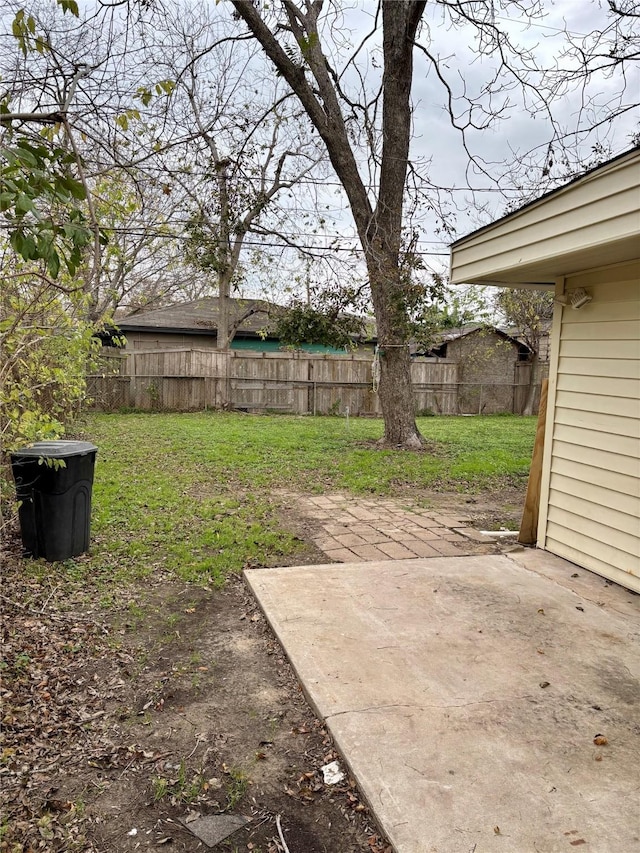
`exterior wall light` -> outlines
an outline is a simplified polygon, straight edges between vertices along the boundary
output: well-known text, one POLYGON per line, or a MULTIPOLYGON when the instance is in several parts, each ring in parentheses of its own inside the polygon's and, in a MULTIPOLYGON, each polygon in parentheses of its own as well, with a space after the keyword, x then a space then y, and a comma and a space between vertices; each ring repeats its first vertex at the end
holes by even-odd
POLYGON ((562 296, 556 298, 554 301, 564 306, 569 306, 574 309, 577 310, 583 307, 592 301, 593 297, 583 288, 578 288, 562 296))

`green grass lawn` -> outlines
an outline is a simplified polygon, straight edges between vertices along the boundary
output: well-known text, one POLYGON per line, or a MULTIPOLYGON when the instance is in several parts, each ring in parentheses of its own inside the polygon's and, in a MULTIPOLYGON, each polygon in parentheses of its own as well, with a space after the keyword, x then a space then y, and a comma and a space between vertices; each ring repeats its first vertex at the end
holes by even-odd
POLYGON ((429 489, 477 493, 526 484, 537 420, 512 416, 420 419, 419 426, 430 447, 423 453, 377 449, 372 445, 382 434, 382 422, 377 420, 204 413, 200 414, 139 414, 91 416, 85 435, 99 446, 93 497, 92 556, 75 567, 105 587, 117 580, 148 575, 157 567, 174 572, 184 579, 221 583, 230 572, 240 571, 246 564, 271 565, 295 554, 304 544, 279 526, 273 494, 276 489, 319 493, 326 491, 405 496, 417 500, 429 489))

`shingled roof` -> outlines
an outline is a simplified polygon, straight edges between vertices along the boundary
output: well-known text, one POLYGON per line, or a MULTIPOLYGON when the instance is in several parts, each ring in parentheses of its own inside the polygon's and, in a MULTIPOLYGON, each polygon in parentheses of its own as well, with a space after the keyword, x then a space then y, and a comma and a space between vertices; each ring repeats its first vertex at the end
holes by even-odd
MULTIPOLYGON (((219 297, 206 297, 197 300, 177 304, 158 309, 133 314, 119 320, 117 325, 123 332, 160 330, 184 333, 199 334, 215 333, 217 329, 219 297)), ((252 307, 258 309, 239 324, 238 330, 241 334, 256 336, 268 326, 271 313, 279 307, 264 300, 240 299, 231 298, 230 303, 230 317, 232 321, 252 307)))
POLYGON ((531 350, 528 345, 514 334, 514 328, 507 331, 494 326, 482 323, 477 323, 473 324, 469 324, 463 327, 452 328, 444 330, 438 333, 437 337, 440 345, 469 335, 479 331, 493 333, 507 341, 517 346, 524 346, 527 350, 531 350))

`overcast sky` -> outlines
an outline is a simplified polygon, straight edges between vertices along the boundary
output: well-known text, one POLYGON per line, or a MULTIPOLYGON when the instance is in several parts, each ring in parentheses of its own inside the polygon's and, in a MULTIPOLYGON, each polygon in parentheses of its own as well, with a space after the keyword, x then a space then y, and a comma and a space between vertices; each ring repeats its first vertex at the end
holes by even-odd
MULTIPOLYGON (((451 188, 456 211, 455 222, 456 236, 460 236, 504 213, 508 198, 518 198, 522 194, 510 187, 508 178, 500 181, 505 193, 499 192, 492 180, 472 167, 463 146, 460 132, 452 127, 446 105, 444 88, 420 50, 416 49, 413 87, 414 117, 414 135, 411 151, 412 159, 430 161, 428 172, 434 184, 451 188), (469 183, 480 190, 472 197, 466 189, 469 183), (486 204, 486 209, 479 211, 476 204, 486 204)), ((508 3, 508 14, 495 3, 495 24, 506 31, 516 44, 529 49, 538 64, 547 66, 560 57, 567 44, 565 29, 579 39, 607 27, 607 13, 600 3, 581 0, 544 0, 545 18, 530 20, 517 14, 517 3, 508 3)), ((503 120, 482 131, 471 131, 467 139, 471 152, 487 163, 487 170, 493 179, 504 172, 504 163, 528 152, 540 163, 546 152, 551 129, 543 114, 533 110, 534 96, 529 92, 527 105, 518 86, 508 94, 508 105, 503 120)), ((441 62, 441 70, 458 96, 464 90, 477 95, 491 78, 496 64, 492 57, 478 58, 476 50, 477 32, 470 26, 452 26, 440 5, 428 3, 419 40, 441 62)), ((597 121, 603 114, 603 109, 620 88, 620 77, 609 78, 595 75, 587 91, 570 91, 554 105, 555 114, 567 131, 574 126, 582 98, 594 97, 598 106, 592 115, 597 121)), ((630 147, 630 134, 638 128, 639 112, 634 110, 618 121, 583 139, 580 155, 588 162, 592 156, 591 147, 598 142, 607 144, 614 155, 630 147)), ((342 34, 357 45, 371 26, 377 4, 371 0, 346 3, 342 34)), ((446 262, 448 237, 436 233, 436 220, 424 212, 425 235, 421 247, 425 251, 442 252, 446 262)), ((372 85, 377 78, 370 61, 375 59, 375 42, 372 38, 363 54, 363 68, 368 64, 372 85)), ((627 78, 628 96, 637 98, 640 91, 640 75, 637 68, 627 78)), ((568 167, 557 161, 552 167, 551 177, 561 182, 565 181, 568 167)), ((343 232, 354 234, 346 217, 343 232)), ((526 189, 537 195, 535 183, 526 189)), ((463 109, 459 101, 454 109, 463 109)), ((540 186, 540 194, 549 188, 540 186)))
MULTIPOLYGON (((561 162, 557 145, 547 183, 537 182, 540 172, 530 168, 511 181, 505 165, 530 152, 530 162, 539 166, 543 164, 551 131, 543 110, 534 108, 536 97, 532 88, 523 96, 522 87, 516 85, 505 97, 494 102, 505 106, 504 119, 481 131, 469 131, 467 138, 469 151, 485 164, 487 175, 470 165, 460 132, 451 126, 444 89, 433 68, 420 49, 416 48, 412 95, 414 106, 414 133, 411 149, 412 160, 421 164, 433 184, 451 190, 438 196, 449 208, 453 233, 449 235, 438 230, 438 222, 425 203, 417 213, 423 232, 419 248, 433 270, 444 271, 448 265, 448 243, 505 213, 509 201, 526 201, 567 180, 575 173, 577 160, 587 163, 593 160, 592 147, 601 142, 613 156, 631 147, 630 135, 637 130, 640 119, 637 109, 590 135, 580 137, 582 144, 568 165, 561 162), (468 191, 469 184, 477 190, 473 195, 468 191)), ((521 3, 495 1, 487 6, 495 11, 494 25, 504 30, 516 46, 530 50, 530 64, 548 67, 561 58, 567 47, 567 31, 578 41, 604 30, 608 26, 607 4, 594 0, 542 0, 543 17, 529 19, 517 11, 521 3)), ((442 6, 434 1, 428 3, 418 41, 439 60, 440 69, 457 97, 465 91, 473 96, 481 93, 495 72, 496 59, 477 56, 477 31, 469 25, 453 26, 442 6)), ((573 89, 552 105, 556 119, 565 131, 573 130, 582 104, 594 102, 591 115, 583 114, 583 126, 604 116, 606 107, 620 90, 620 75, 594 75, 585 90, 573 89)), ((336 46, 330 62, 338 70, 351 46, 360 45, 372 27, 378 3, 373 0, 342 0, 342 17, 332 15, 330 2, 324 3, 336 46)), ((326 197, 339 232, 345 237, 344 245, 358 245, 355 231, 343 193, 328 181, 326 197)), ((357 63, 361 77, 373 92, 381 75, 380 34, 364 42, 357 63)), ((627 70, 627 100, 638 99, 640 92, 640 72, 627 70)), ((347 70, 341 82, 355 84, 357 78, 347 70)), ((527 81, 534 84, 538 81, 533 71, 527 81)), ((453 110, 463 110, 462 102, 456 101, 453 110)), ((523 0, 524 5, 533 6, 533 0, 523 0)))
MULTIPOLYGON (((414 124, 411 158, 422 166, 433 184, 448 190, 439 197, 450 209, 453 234, 438 233, 438 221, 423 203, 418 212, 423 232, 419 248, 435 270, 446 269, 450 241, 503 214, 508 200, 524 197, 506 177, 501 182, 501 192, 494 181, 504 172, 504 164, 531 150, 538 165, 543 158, 550 132, 543 115, 532 110, 531 93, 526 105, 517 86, 509 94, 504 119, 488 129, 468 133, 469 150, 486 163, 487 176, 470 167, 459 131, 451 127, 443 86, 420 49, 416 47, 413 88, 414 124), (468 190, 469 182, 478 190, 472 197, 468 190)), ((560 56, 566 45, 565 29, 579 39, 590 35, 607 27, 607 4, 596 0, 542 0, 545 17, 530 21, 518 14, 519 3, 493 0, 496 26, 505 30, 516 44, 529 49, 538 64, 547 66, 560 56)), ((439 60, 441 70, 458 96, 464 89, 474 96, 483 90, 495 69, 495 58, 477 56, 477 33, 470 25, 452 26, 442 6, 433 0, 428 3, 418 41, 439 60)), ((342 16, 337 20, 331 12, 332 4, 325 0, 327 15, 334 25, 332 62, 339 69, 351 46, 360 44, 372 25, 377 6, 376 0, 341 0, 342 16)), ((323 200, 327 207, 327 235, 333 231, 332 219, 346 246, 358 246, 353 225, 343 192, 335 179, 326 181, 323 200)), ((590 147, 599 141, 606 142, 614 155, 630 147, 630 134, 638 128, 639 117, 637 109, 586 140, 581 151, 586 162, 590 159, 590 147)), ((373 89, 381 74, 378 35, 365 43, 359 57, 361 75, 373 89)), ((619 77, 594 76, 586 95, 595 98, 599 107, 593 115, 596 121, 620 85, 619 77)), ((567 130, 573 126, 584 93, 573 91, 555 104, 555 112, 567 130)), ((640 91, 640 75, 637 68, 627 76, 628 93, 637 98, 640 91)), ((529 194, 540 194, 549 187, 530 181, 537 173, 533 170, 523 177, 529 194)), ((212 15, 231 17, 230 3, 209 3, 212 15)), ((556 161, 550 175, 558 181, 566 180, 568 169, 556 161)), ((5 24, 12 22, 8 4, 2 17, 5 24)), ((140 12, 142 17, 153 14, 153 4, 140 12)), ((355 82, 348 71, 343 82, 355 82)), ((265 62, 265 76, 274 72, 265 62)), ((86 2, 82 8, 91 9, 95 4, 86 2)), ((454 103, 455 111, 463 108, 461 102, 454 103)), ((530 6, 535 0, 520 0, 530 6)), ((123 6, 114 13, 124 15, 123 6)), ((29 8, 28 0, 19 3, 29 8)), ((438 198, 434 189, 431 198, 438 198)))

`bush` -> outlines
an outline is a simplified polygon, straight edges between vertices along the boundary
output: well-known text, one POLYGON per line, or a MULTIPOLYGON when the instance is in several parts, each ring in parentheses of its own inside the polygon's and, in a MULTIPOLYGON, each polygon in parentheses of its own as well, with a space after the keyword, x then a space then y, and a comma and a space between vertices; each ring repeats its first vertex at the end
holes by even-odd
POLYGON ((0 242, 0 260, 3 272, 0 300, 0 439, 2 450, 0 477, 0 498, 2 502, 2 519, 7 517, 6 500, 13 492, 8 463, 10 451, 37 440, 56 438, 64 434, 69 423, 74 420, 85 397, 87 366, 99 341, 94 341, 92 325, 88 320, 88 298, 82 280, 92 234, 86 223, 82 205, 86 196, 84 187, 73 175, 74 158, 66 151, 38 136, 5 129, 0 143, 0 215, 4 228, 0 242))
POLYGON ((6 518, 12 498, 13 487, 9 467, 9 452, 37 440, 58 438, 66 433, 79 413, 86 394, 86 372, 99 343, 92 335, 91 325, 82 318, 82 300, 71 298, 49 280, 36 278, 31 271, 18 271, 14 263, 14 270, 5 275, 0 302, 0 441, 3 453, 0 492, 3 508, 2 516, 6 518))

